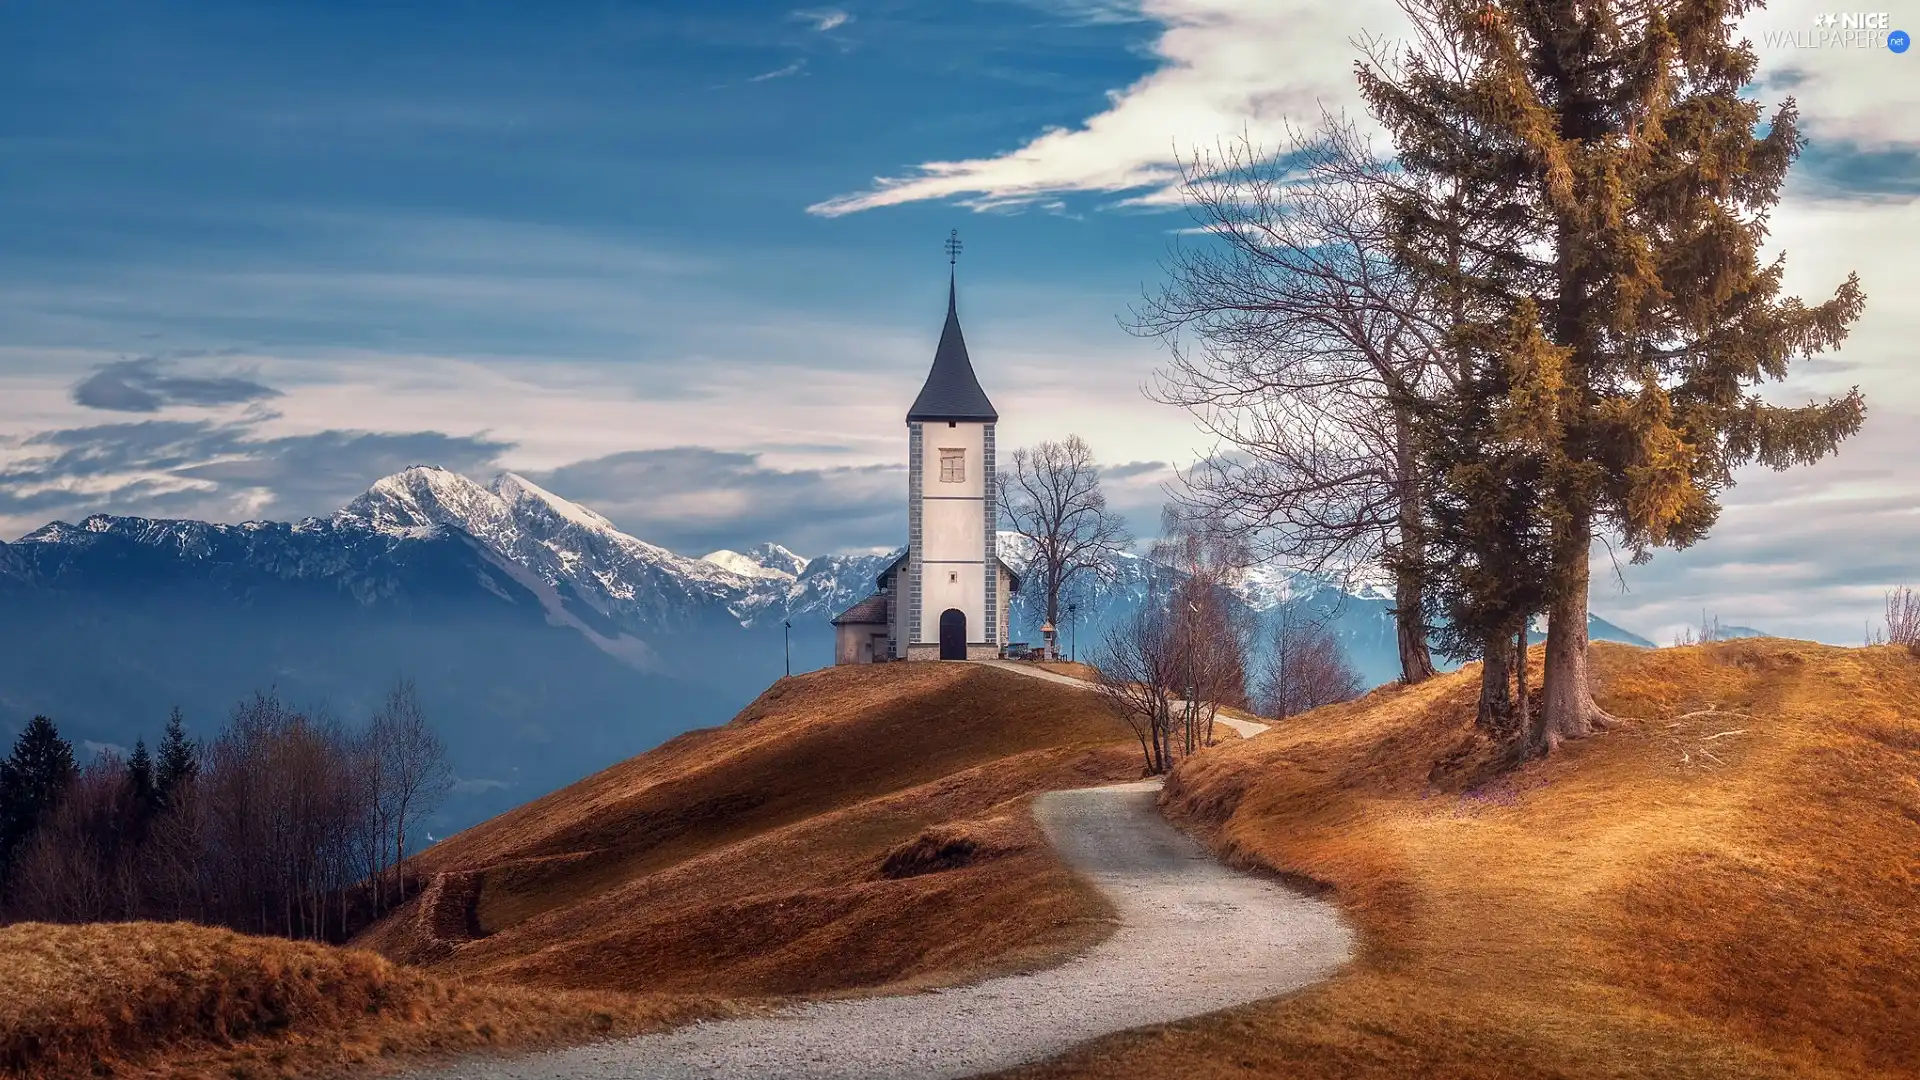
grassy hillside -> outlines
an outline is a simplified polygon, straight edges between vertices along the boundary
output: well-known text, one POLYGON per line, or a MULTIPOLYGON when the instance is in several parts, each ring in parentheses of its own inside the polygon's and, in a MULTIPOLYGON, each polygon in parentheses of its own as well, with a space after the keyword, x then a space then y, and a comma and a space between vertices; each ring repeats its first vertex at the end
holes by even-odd
POLYGON ((364 935, 361 944, 432 970, 545 988, 722 993, 746 996, 830 993, 964 978, 1054 960, 1107 932, 1105 904, 1056 862, 1025 807, 1037 791, 1137 778, 1139 754, 1125 728, 1086 691, 979 666, 916 664, 832 668, 780 681, 727 726, 698 731, 439 843, 419 860, 433 884, 421 899, 364 935))
POLYGON ((1920 660, 1897 648, 1847 649, 1764 638, 1661 651, 1595 646, 1600 703, 1632 721, 1490 784, 1470 781, 1488 751, 1469 736, 1476 669, 1321 710, 1194 758, 1171 778, 1164 804, 1234 862, 1323 885, 1363 931, 1364 953, 1353 970, 1296 997, 1098 1043, 1019 1077, 1195 1078, 1282 1074, 1328 1078, 1597 1078, 1914 1077, 1920 1069, 1920 660))
POLYGON ((1111 924, 1105 904, 1055 861, 1025 805, 1037 791, 1136 778, 1139 754, 1126 730, 1086 691, 977 666, 923 664, 831 669, 780 681, 727 726, 698 731, 444 841, 419 859, 429 889, 346 950, 179 924, 17 925, 0 929, 0 1074, 47 1080, 96 1075, 188 1078, 314 1076, 385 1059, 563 1042, 646 1030, 750 1007, 749 998, 907 988, 1055 961, 1105 935, 1111 924))
POLYGON ((560 993, 452 982, 396 965, 369 952, 248 936, 187 924, 107 924, 64 926, 25 923, 0 929, 0 1074, 31 1079, 105 1076, 242 1078, 315 1075, 393 1055, 435 1054, 583 1039, 605 1034, 642 1031, 722 1011, 712 1000, 655 996, 560 993))

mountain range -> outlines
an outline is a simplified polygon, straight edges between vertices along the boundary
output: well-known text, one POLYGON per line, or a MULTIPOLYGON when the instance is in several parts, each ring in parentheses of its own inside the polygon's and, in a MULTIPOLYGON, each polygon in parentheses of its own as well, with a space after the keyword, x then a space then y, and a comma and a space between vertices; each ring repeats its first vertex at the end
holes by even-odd
MULTIPOLYGON (((832 616, 862 598, 897 552, 803 557, 775 543, 688 557, 628 535, 602 516, 509 472, 484 485, 439 467, 415 466, 382 479, 328 518, 229 524, 94 515, 77 524, 54 522, 0 549, 0 734, 8 737, 36 712, 53 716, 76 744, 101 749, 154 740, 171 706, 180 705, 196 734, 214 734, 237 699, 263 689, 351 724, 365 717, 396 679, 411 678, 445 739, 459 782, 433 827, 440 833, 483 819, 688 729, 723 722, 784 671, 816 668, 832 661, 832 616)), ((1389 597, 1271 572, 1251 575, 1239 595, 1256 618, 1289 604, 1314 612, 1334 628, 1369 684, 1397 674, 1389 597)), ((1108 629, 1172 583, 1174 570, 1123 552, 1106 560, 1075 587, 1061 646, 1087 656, 1108 629)), ((1042 600, 1031 588, 1015 596, 1011 625, 1016 639, 1038 640, 1042 600)), ((1028 560, 1023 538, 1002 534, 1003 557, 1019 572, 1028 560)), ((1594 637, 1651 644, 1596 618, 1594 637)))

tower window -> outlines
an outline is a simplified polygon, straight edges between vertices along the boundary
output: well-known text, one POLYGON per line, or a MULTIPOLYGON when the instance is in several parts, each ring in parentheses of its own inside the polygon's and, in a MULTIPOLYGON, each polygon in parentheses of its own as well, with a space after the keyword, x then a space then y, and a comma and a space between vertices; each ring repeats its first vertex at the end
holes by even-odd
POLYGON ((964 467, 965 455, 964 449, 950 448, 941 448, 940 453, 940 482, 960 483, 965 481, 965 471, 964 467))
POLYGON ((949 572, 949 579, 950 583, 957 583, 958 577, 957 572, 949 572))
POLYGON ((957 421, 949 421, 949 428, 957 428, 957 421))

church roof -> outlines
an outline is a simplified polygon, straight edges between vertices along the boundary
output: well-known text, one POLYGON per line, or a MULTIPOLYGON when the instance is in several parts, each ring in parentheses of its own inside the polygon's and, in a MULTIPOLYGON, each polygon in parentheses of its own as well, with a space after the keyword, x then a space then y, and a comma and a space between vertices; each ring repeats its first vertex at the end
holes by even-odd
POLYGON ((865 625, 884 624, 888 622, 887 596, 877 593, 869 596, 851 607, 832 620, 832 625, 865 625))
MULTIPOLYGON (((910 557, 910 549, 903 549, 888 565, 877 578, 878 587, 883 591, 889 587, 888 580, 910 557)), ((1003 559, 996 554, 995 561, 1000 568, 1008 574, 1012 591, 1018 593, 1020 586, 1020 575, 1003 559)))
POLYGON ((982 389, 972 368, 958 319, 954 282, 950 279, 948 311, 930 373, 907 415, 907 423, 948 420, 997 422, 997 413, 982 389))

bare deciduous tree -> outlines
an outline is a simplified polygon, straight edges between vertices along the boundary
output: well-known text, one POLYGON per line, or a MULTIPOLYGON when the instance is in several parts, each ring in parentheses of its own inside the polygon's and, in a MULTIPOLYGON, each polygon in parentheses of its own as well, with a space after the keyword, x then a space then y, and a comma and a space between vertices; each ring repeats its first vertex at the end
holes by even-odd
POLYGON ((1176 505, 1167 507, 1162 514, 1162 538, 1152 546, 1152 559, 1176 571, 1169 601, 1169 658, 1182 706, 1179 719, 1184 754, 1213 742, 1213 725, 1221 706, 1248 707, 1247 643, 1253 628, 1252 611, 1233 594, 1251 558, 1245 537, 1219 528, 1214 518, 1194 516, 1176 505))
POLYGON ((1122 519, 1108 511, 1091 448, 1077 435, 1070 435, 1062 442, 1043 441, 1034 447, 1015 450, 1011 469, 1000 485, 1002 512, 1012 528, 1031 543, 1034 552, 1027 572, 1042 588, 1046 624, 1058 627, 1061 592, 1078 573, 1095 566, 1131 541, 1122 519))
POLYGON ((1163 774, 1172 764, 1172 735, 1177 698, 1172 688, 1180 677, 1172 621, 1163 605, 1151 599, 1136 614, 1109 630, 1096 653, 1097 687, 1114 712, 1125 721, 1140 742, 1146 774, 1163 774))
POLYGON ((1912 588, 1903 586, 1889 592, 1885 599, 1885 640, 1890 644, 1906 646, 1911 649, 1920 649, 1920 596, 1912 588))
MULTIPOLYGON (((368 740, 378 763, 379 777, 377 784, 379 811, 394 831, 395 868, 404 867, 409 826, 436 808, 451 788, 452 775, 446 760, 444 744, 427 722, 412 681, 403 679, 390 690, 385 702, 369 724, 368 740)), ((404 872, 398 882, 400 900, 405 901, 404 872)))
POLYGON ((130 809, 125 764, 111 752, 99 754, 68 785, 28 842, 13 882, 15 904, 25 913, 44 920, 75 922, 134 918, 138 912, 138 889, 131 860, 120 858, 130 809))
POLYGON ((7 915, 73 921, 145 918, 193 919, 251 932, 340 941, 384 906, 383 877, 396 869, 413 829, 447 791, 449 776, 442 749, 408 683, 397 684, 364 732, 351 734, 322 711, 294 709, 270 691, 239 703, 219 736, 198 748, 185 741, 177 715, 171 724, 169 780, 164 800, 142 799, 143 780, 116 756, 104 753, 64 784, 26 844, 7 915))
POLYGON ((1684 628, 1675 635, 1674 644, 1677 647, 1711 643, 1726 640, 1729 635, 1722 625, 1717 615, 1710 616, 1703 610, 1700 627, 1697 631, 1690 627, 1684 628))
POLYGON ((1261 557, 1310 572, 1344 578, 1392 567, 1402 679, 1417 683, 1434 672, 1425 632, 1420 468, 1411 409, 1428 382, 1444 377, 1447 316, 1436 295, 1398 267, 1387 199, 1410 180, 1379 160, 1351 121, 1329 115, 1314 135, 1294 134, 1284 154, 1269 154, 1246 138, 1183 165, 1183 190, 1199 229, 1215 243, 1176 248, 1167 271, 1170 280, 1135 313, 1131 330, 1166 339, 1173 360, 1149 389, 1154 398, 1187 408, 1218 442, 1218 451, 1185 473, 1183 498, 1193 507, 1253 540, 1261 557))
POLYGON ((1362 680, 1336 636, 1322 622, 1297 617, 1288 606, 1283 606, 1274 627, 1267 669, 1260 688, 1260 703, 1264 714, 1279 720, 1326 705, 1352 700, 1362 691, 1362 680))

